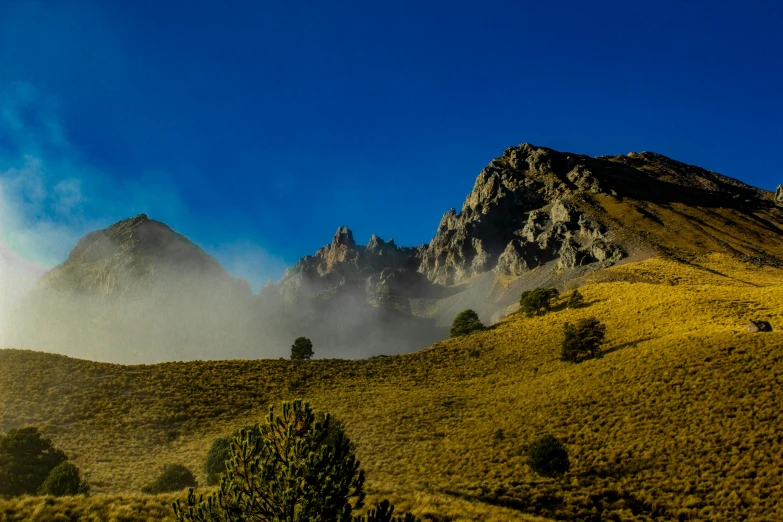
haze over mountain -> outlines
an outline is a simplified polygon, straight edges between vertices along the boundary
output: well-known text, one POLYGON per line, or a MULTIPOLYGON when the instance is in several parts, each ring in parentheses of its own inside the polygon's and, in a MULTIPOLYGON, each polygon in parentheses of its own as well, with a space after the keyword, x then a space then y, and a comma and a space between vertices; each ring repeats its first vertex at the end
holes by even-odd
POLYGON ((658 254, 684 261, 708 253, 725 253, 759 265, 783 266, 783 211, 780 196, 721 175, 649 152, 595 158, 524 144, 507 149, 480 172, 460 211, 446 211, 429 244, 405 247, 373 235, 365 245, 358 244, 349 228, 341 226, 330 243, 292 266, 280 281, 254 295, 246 281, 231 277, 217 262, 189 240, 143 214, 87 235, 74 247, 66 261, 43 276, 34 291, 24 298, 10 315, 4 342, 7 346, 45 350, 103 361, 152 362, 164 360, 287 357, 293 338, 304 335, 314 339, 317 357, 361 357, 414 351, 446 337, 449 323, 460 310, 473 307, 487 324, 507 315, 523 290, 548 284, 567 289, 589 273, 630 259, 637 260, 658 254))

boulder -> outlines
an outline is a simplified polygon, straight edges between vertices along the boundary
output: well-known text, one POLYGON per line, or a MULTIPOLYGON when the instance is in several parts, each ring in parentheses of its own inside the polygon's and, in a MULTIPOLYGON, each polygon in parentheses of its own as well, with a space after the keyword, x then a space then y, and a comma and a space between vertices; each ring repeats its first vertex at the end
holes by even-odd
POLYGON ((766 332, 772 332, 772 327, 770 323, 766 321, 751 320, 747 327, 747 331, 751 333, 766 332))
POLYGON ((775 203, 780 206, 783 206, 783 184, 779 185, 778 186, 775 195, 775 203))

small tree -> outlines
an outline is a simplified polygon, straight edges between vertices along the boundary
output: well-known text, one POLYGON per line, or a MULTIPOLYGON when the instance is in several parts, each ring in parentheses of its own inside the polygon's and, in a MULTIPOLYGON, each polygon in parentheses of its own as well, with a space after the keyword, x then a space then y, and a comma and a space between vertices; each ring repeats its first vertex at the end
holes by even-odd
POLYGON ((579 289, 574 289, 572 293, 571 293, 567 302, 568 309, 573 309, 581 307, 583 305, 584 299, 583 295, 577 290, 579 289))
POLYGON ((298 337, 292 346, 291 353, 291 360, 310 360, 314 354, 312 341, 305 337, 298 337))
POLYGON ((65 461, 53 468, 40 488, 39 493, 44 495, 63 496, 71 496, 79 494, 87 494, 89 490, 89 486, 81 480, 79 469, 69 461, 65 461))
POLYGON ((556 288, 536 288, 536 289, 522 293, 520 299, 520 310, 529 317, 538 316, 542 316, 551 310, 551 302, 560 295, 556 288))
POLYGON ((599 349, 605 338, 606 326, 595 318, 587 318, 579 320, 576 324, 564 323, 564 336, 561 347, 561 359, 565 361, 574 362, 578 362, 580 358, 587 357, 597 357, 599 349))
MULTIPOLYGON (((226 471, 226 462, 230 459, 231 441, 237 437, 241 438, 241 434, 242 430, 249 432, 250 437, 257 438, 261 436, 259 425, 248 425, 237 429, 229 436, 216 439, 213 443, 208 454, 204 467, 207 477, 207 485, 212 486, 220 484, 221 478, 226 471)), ((324 439, 323 444, 332 444, 336 439, 336 437, 345 435, 344 427, 340 421, 332 419, 329 425, 327 437, 324 439)), ((324 421, 325 415, 320 412, 316 414, 317 420, 324 421)))
POLYGON ((551 435, 544 435, 534 442, 528 449, 528 464, 535 473, 545 477, 551 477, 564 474, 570 469, 570 463, 567 451, 563 444, 551 435))
POLYGON ((214 441, 208 453, 204 468, 207 480, 207 485, 212 486, 219 484, 221 476, 226 471, 225 463, 229 456, 230 450, 230 437, 221 437, 214 441))
POLYGON ((180 491, 184 489, 196 487, 197 483, 194 474, 187 468, 180 464, 169 464, 164 466, 160 475, 154 482, 142 488, 142 492, 148 494, 156 494, 170 492, 180 491))
POLYGON ((451 337, 456 337, 469 334, 476 331, 484 329, 484 325, 480 321, 477 313, 470 308, 459 313, 454 320, 450 332, 451 337))
POLYGON ((6 435, 0 435, 0 496, 17 496, 25 494, 35 495, 53 469, 68 459, 65 453, 55 448, 49 439, 44 439, 35 427, 11 429, 6 435))
POLYGON ((414 522, 411 518, 391 518, 393 508, 387 503, 382 505, 384 510, 362 519, 353 517, 353 511, 364 504, 364 477, 350 441, 341 431, 330 431, 331 415, 325 414, 319 418, 308 404, 299 399, 291 403, 284 402, 280 416, 272 408, 263 423, 258 425, 260 436, 253 436, 250 431, 243 429, 231 440, 230 455, 219 490, 205 498, 190 489, 184 506, 179 500, 173 504, 175 515, 179 522, 223 522, 252 520, 262 522, 302 522, 314 520, 322 522, 350 522, 355 519, 369 522, 414 522))

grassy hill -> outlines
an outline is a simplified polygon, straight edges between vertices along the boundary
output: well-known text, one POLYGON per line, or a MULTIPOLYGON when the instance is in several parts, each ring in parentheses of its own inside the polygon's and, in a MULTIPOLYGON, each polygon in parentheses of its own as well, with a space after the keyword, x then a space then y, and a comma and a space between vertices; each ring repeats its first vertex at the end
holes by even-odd
POLYGON ((780 406, 783 395, 783 330, 753 335, 744 331, 749 319, 767 319, 776 327, 783 326, 783 270, 746 264, 724 255, 710 254, 688 264, 658 257, 594 273, 581 289, 587 306, 571 311, 561 305, 545 317, 529 318, 514 314, 483 332, 443 342, 413 354, 349 361, 238 360, 126 366, 86 361, 40 352, 0 350, 0 429, 36 424, 80 466, 97 495, 89 499, 22 499, 0 502, 0 520, 54 520, 92 505, 107 520, 160 520, 171 497, 149 497, 136 494, 166 463, 181 462, 194 470, 203 484, 203 463, 211 441, 239 425, 258 420, 272 403, 300 396, 340 418, 355 441, 372 496, 384 496, 425 519, 486 521, 550 519, 615 520, 783 520, 783 439, 780 406), (558 361, 562 323, 594 315, 608 325, 604 357, 575 365, 558 361), (561 480, 539 478, 526 466, 525 447, 542 433, 552 433, 566 443, 573 469, 561 480))

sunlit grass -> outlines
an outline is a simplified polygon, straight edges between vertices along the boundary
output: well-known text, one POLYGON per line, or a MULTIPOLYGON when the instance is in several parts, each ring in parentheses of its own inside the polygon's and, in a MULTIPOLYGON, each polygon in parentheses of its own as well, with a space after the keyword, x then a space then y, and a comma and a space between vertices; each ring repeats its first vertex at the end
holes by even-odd
POLYGON ((747 265, 715 254, 692 266, 657 258, 600 271, 581 289, 587 306, 570 311, 561 304, 545 317, 528 318, 515 314, 483 332, 440 343, 414 354, 357 361, 223 361, 124 366, 89 362, 48 354, 11 350, 0 351, 0 422, 4 428, 36 424, 75 460, 98 495, 86 500, 26 498, 0 503, 0 520, 22 520, 20 513, 44 512, 48 501, 61 509, 136 510, 137 514, 116 520, 163 520, 169 499, 135 494, 168 462, 185 463, 204 483, 203 463, 211 441, 238 426, 261 418, 269 405, 297 395, 343 419, 367 473, 370 496, 385 497, 418 515, 444 516, 441 520, 528 520, 529 513, 558 518, 584 518, 600 513, 607 519, 782 520, 783 440, 780 413, 783 379, 783 331, 757 335, 744 332, 749 319, 759 318, 783 328, 783 271, 747 265), (608 325, 604 357, 575 365, 558 360, 563 322, 595 316, 608 325), (561 481, 537 477, 525 463, 526 446, 546 431, 566 443, 573 468, 561 481), (501 428, 504 438, 492 437, 501 428))

